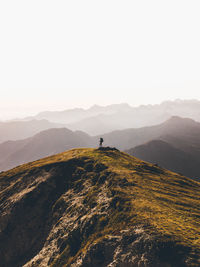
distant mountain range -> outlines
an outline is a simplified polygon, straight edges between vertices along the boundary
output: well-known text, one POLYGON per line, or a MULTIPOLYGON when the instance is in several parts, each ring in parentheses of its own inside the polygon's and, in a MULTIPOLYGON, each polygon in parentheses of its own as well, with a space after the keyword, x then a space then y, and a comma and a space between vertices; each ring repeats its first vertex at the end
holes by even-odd
POLYGON ((131 149, 125 151, 130 154, 146 161, 159 164, 161 166, 173 171, 181 173, 186 176, 194 178, 200 178, 200 123, 194 121, 190 119, 184 119, 177 117, 172 117, 171 119, 159 126, 154 126, 151 130, 157 128, 157 133, 161 133, 156 137, 152 135, 151 142, 147 141, 142 144, 135 146, 133 145, 131 149))
MULTIPOLYGON (((164 122, 158 125, 139 128, 135 128, 117 131, 114 131, 110 133, 102 135, 105 139, 106 145, 110 144, 111 146, 115 146, 122 150, 126 150, 145 143, 152 140, 156 139, 160 139, 164 141, 169 142, 168 141, 179 148, 182 146, 187 150, 191 150, 191 146, 195 147, 200 146, 200 123, 188 118, 182 118, 175 116, 164 122)), ((198 154, 198 149, 196 151, 198 154)))
POLYGON ((49 122, 49 121, 44 119, 40 120, 32 119, 34 120, 26 121, 14 121, 4 122, 0 122, 0 143, 10 140, 17 140, 27 138, 32 136, 44 130, 46 130, 52 128, 60 128, 64 126, 61 124, 49 122))
MULTIPOLYGON (((191 119, 177 117, 173 117, 168 120, 158 125, 149 127, 137 128, 115 131, 107 134, 101 135, 104 139, 104 145, 115 147, 121 150, 125 150, 130 154, 138 157, 144 160, 158 164, 173 171, 181 173, 189 177, 196 178, 200 177, 199 161, 200 155, 200 124, 191 119)), ((37 134, 33 137, 17 141, 8 141, 0 144, 0 170, 6 170, 20 164, 39 159, 40 158, 58 153, 72 148, 81 147, 97 147, 100 136, 91 136, 81 131, 72 131, 65 128, 59 129, 50 129, 37 134)))
POLYGON ((159 105, 149 105, 136 107, 132 107, 127 104, 121 104, 111 105, 103 107, 96 105, 88 109, 83 109, 79 108, 61 111, 48 111, 42 112, 33 117, 28 117, 23 120, 18 120, 6 122, 0 122, 0 143, 9 140, 18 140, 30 137, 41 131, 52 128, 61 128, 65 127, 73 131, 79 130, 93 136, 104 134, 119 130, 125 130, 131 128, 138 128, 161 124, 173 116, 177 116, 191 118, 197 121, 200 121, 200 101, 194 100, 183 101, 172 101, 164 102, 159 105))
POLYGON ((78 108, 60 111, 47 111, 41 112, 35 116, 25 118, 25 120, 35 119, 39 120, 44 119, 57 123, 68 124, 74 123, 91 117, 98 116, 101 114, 108 115, 115 114, 119 112, 127 112, 132 110, 132 107, 125 103, 123 104, 116 104, 110 105, 103 107, 104 106, 95 105, 88 109, 78 108))
POLYGON ((78 108, 69 110, 59 111, 48 111, 40 113, 33 117, 29 117, 24 120, 36 119, 38 120, 45 119, 55 123, 60 123, 65 124, 66 127, 72 130, 80 130, 85 132, 91 135, 95 135, 107 133, 111 131, 124 129, 131 128, 138 128, 146 126, 150 126, 159 124, 167 120, 172 116, 177 116, 191 118, 197 121, 200 121, 200 101, 194 100, 178 100, 174 101, 166 101, 161 104, 157 105, 144 105, 137 107, 132 107, 127 104, 118 104, 106 106, 104 107, 96 105, 88 109, 82 109, 78 108))

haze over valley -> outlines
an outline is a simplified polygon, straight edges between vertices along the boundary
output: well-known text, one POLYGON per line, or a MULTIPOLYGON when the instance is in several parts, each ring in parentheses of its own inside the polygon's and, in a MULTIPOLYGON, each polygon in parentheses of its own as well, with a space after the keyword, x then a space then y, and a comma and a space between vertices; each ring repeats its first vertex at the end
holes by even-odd
POLYGON ((200 101, 194 100, 177 100, 175 101, 169 101, 156 105, 150 105, 134 108, 127 104, 116 104, 103 107, 95 105, 89 109, 75 109, 60 111, 45 111, 33 117, 27 117, 22 120, 18 120, 1 123, 0 142, 0 170, 4 171, 22 164, 48 156, 63 152, 69 149, 81 147, 98 147, 98 141, 101 136, 104 140, 104 146, 109 146, 117 148, 139 158, 153 163, 170 170, 198 180, 200 176, 199 168, 200 148, 200 124, 198 121, 200 114, 200 101))
POLYGON ((141 105, 137 107, 133 107, 128 104, 119 104, 104 106, 95 105, 88 109, 76 108, 68 110, 60 111, 50 111, 42 112, 37 115, 30 118, 25 118, 25 120, 35 119, 39 120, 44 119, 54 123, 65 124, 68 129, 75 130, 80 130, 85 132, 91 135, 103 134, 111 131, 124 129, 131 128, 136 128, 155 125, 163 122, 173 116, 179 116, 185 118, 191 118, 197 121, 200 121, 200 101, 196 100, 177 100, 173 101, 166 101, 160 104, 152 105, 141 105))

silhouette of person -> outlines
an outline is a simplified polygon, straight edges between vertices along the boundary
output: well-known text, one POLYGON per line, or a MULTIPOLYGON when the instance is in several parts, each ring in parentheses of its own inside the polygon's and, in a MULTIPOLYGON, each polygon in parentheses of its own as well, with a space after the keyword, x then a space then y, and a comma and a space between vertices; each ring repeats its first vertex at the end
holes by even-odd
POLYGON ((103 138, 100 138, 99 143, 99 147, 102 147, 103 142, 104 142, 103 138))

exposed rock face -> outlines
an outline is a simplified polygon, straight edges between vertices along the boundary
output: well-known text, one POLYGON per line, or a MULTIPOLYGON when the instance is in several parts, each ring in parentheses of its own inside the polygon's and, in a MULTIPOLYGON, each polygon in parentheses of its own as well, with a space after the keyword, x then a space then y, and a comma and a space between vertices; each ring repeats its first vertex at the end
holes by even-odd
POLYGON ((155 237, 148 235, 142 227, 140 228, 135 228, 127 230, 122 230, 118 236, 108 236, 101 240, 101 242, 95 243, 89 247, 85 256, 78 259, 76 263, 71 266, 85 266, 89 267, 96 266, 104 267, 102 266, 115 267, 149 266, 156 267, 161 266, 165 267, 170 266, 168 262, 173 262, 174 266, 186 266, 184 253, 189 252, 183 247, 179 246, 175 246, 173 242, 165 243, 160 243, 156 241, 155 237), (170 259, 168 258, 170 255, 170 259))
MULTIPOLYGON (((145 220, 139 221, 134 213, 134 208, 131 204, 140 185, 135 181, 121 176, 100 160, 92 157, 82 155, 78 157, 72 157, 63 161, 57 161, 28 168, 23 166, 1 174, 0 179, 0 267, 17 267, 22 266, 26 267, 47 266, 58 267, 56 266, 91 267, 95 266, 103 267, 156 266, 190 266, 198 263, 198 254, 192 258, 194 251, 190 246, 178 243, 170 237, 160 233, 145 220), (127 192, 134 192, 132 196, 127 192)), ((119 150, 108 150, 94 152, 107 157, 119 159, 120 155, 119 150)), ((165 171, 155 167, 149 166, 151 172, 151 168, 157 168, 161 173, 165 171)), ((149 165, 141 163, 141 174, 143 166, 149 165)))

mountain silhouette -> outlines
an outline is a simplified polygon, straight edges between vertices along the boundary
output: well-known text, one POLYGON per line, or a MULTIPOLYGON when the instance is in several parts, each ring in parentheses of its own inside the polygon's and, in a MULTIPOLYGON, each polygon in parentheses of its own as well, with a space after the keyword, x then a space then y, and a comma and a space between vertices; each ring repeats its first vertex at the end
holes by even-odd
POLYGON ((200 123, 195 121, 191 119, 174 116, 168 120, 158 125, 152 126, 147 127, 137 128, 136 129, 132 128, 124 130, 116 131, 102 135, 108 144, 118 147, 119 149, 126 150, 145 143, 152 140, 160 139, 167 142, 172 143, 175 147, 180 148, 182 145, 185 150, 187 145, 188 148, 193 145, 198 146, 200 145, 200 134, 199 136, 200 128, 200 123))
POLYGON ((109 146, 116 147, 121 150, 125 150, 129 153, 147 161, 157 163, 164 167, 173 171, 179 172, 191 178, 199 178, 200 176, 198 165, 199 165, 200 151, 200 123, 194 121, 190 119, 177 117, 173 117, 161 124, 154 126, 135 129, 131 129, 116 131, 100 136, 90 136, 83 132, 79 131, 72 131, 66 128, 54 129, 50 129, 42 132, 30 138, 17 141, 10 141, 0 144, 0 170, 7 170, 20 164, 39 159, 43 157, 55 154, 72 148, 83 147, 97 147, 99 142, 99 138, 103 137, 105 146, 109 146), (162 150, 162 155, 158 153, 162 150), (165 158, 167 162, 163 162, 165 158))
POLYGON ((16 141, 10 141, 0 144, 1 157, 0 158, 0 170, 7 170, 21 164, 26 163, 30 161, 36 160, 46 156, 52 155, 70 149, 78 147, 91 147, 91 137, 84 133, 79 131, 73 132, 65 128, 60 128, 58 129, 51 129, 41 132, 30 138, 24 140, 16 141))
POLYGON ((181 174, 188 177, 194 178, 200 180, 200 168, 199 170, 200 162, 199 157, 195 157, 195 156, 182 150, 176 148, 170 144, 164 141, 160 140, 152 140, 154 141, 147 142, 147 143, 136 147, 129 150, 127 150, 127 153, 141 159, 152 163, 157 164, 162 167, 181 174))

